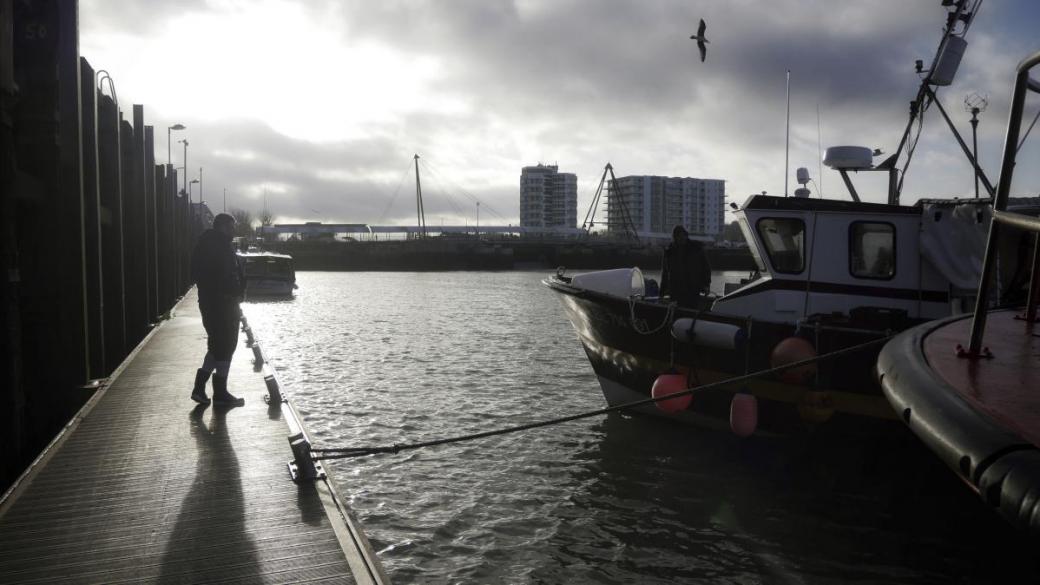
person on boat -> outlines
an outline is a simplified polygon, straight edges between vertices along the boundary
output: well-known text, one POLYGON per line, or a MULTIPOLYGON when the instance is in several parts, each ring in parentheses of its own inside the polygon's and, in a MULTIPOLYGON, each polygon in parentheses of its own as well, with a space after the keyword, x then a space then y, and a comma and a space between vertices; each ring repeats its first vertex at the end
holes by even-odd
POLYGON ((681 225, 676 225, 673 229, 673 240, 664 251, 660 290, 661 296, 670 295, 673 300, 682 306, 699 307, 701 294, 709 289, 711 277, 710 268, 703 246, 699 241, 689 239, 687 230, 681 225))
POLYGON ((233 396, 227 389, 227 380, 232 357, 237 345, 239 320, 241 315, 240 304, 244 293, 244 282, 232 243, 235 220, 230 214, 222 213, 214 218, 213 227, 204 231, 199 238, 191 257, 191 275, 198 288, 198 301, 204 327, 207 334, 207 351, 202 366, 197 371, 191 398, 201 404, 209 404, 210 400, 206 394, 206 384, 212 373, 213 385, 213 401, 215 405, 244 406, 244 399, 233 396))

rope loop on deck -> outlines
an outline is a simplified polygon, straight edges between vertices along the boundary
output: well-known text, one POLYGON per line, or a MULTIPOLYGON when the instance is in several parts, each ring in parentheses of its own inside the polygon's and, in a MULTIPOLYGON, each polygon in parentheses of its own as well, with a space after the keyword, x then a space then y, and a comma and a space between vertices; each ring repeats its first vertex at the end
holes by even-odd
POLYGON ((678 304, 675 301, 668 303, 666 313, 663 319, 659 325, 651 329, 647 329, 638 324, 635 314, 635 307, 637 300, 636 296, 630 296, 628 300, 630 323, 633 329, 639 334, 644 336, 655 334, 666 326, 671 324, 673 319, 674 314, 678 304))
POLYGON ((887 336, 799 361, 734 377, 665 395, 638 400, 623 404, 541 421, 486 431, 420 442, 382 446, 331 448, 311 448, 312 457, 315 461, 352 458, 387 453, 397 454, 405 451, 473 440, 555 425, 604 414, 621 411, 707 390, 712 390, 762 377, 857 352, 879 345, 891 339, 894 335, 887 336))

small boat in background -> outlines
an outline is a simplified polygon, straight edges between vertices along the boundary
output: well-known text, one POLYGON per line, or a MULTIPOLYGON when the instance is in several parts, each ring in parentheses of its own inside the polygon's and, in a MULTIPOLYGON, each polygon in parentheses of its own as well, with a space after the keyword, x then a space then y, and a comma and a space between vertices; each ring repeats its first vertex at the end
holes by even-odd
POLYGON ((887 343, 879 357, 876 372, 885 396, 908 428, 990 506, 1012 524, 1035 536, 1040 535, 1040 336, 1038 313, 1040 302, 1040 218, 1007 210, 1023 118, 1025 97, 1029 91, 1040 93, 1040 84, 1029 78, 1029 70, 1040 65, 1040 51, 1020 63, 1012 100, 1000 176, 997 186, 974 314, 952 317, 911 328, 887 343), (990 302, 995 282, 999 244, 1005 230, 1034 235, 1028 291, 1024 312, 1011 310, 998 299, 990 302))
POLYGON ((258 250, 251 248, 246 252, 238 252, 237 255, 242 268, 246 284, 246 297, 265 296, 291 296, 297 288, 293 258, 288 255, 258 250))

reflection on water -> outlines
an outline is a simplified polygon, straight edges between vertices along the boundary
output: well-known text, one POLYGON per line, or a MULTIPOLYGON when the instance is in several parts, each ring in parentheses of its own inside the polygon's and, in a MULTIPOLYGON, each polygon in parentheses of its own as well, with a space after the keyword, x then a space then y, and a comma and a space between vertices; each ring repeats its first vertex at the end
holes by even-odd
MULTIPOLYGON (((905 436, 849 451, 794 444, 761 444, 635 417, 618 415, 416 452, 331 462, 339 487, 356 511, 394 582, 540 582, 891 583, 1006 582, 1036 561, 1009 537, 1012 533, 905 436)), ((321 446, 350 446, 404 443, 528 422, 602 407, 598 385, 554 294, 538 283, 545 274, 532 272, 452 273, 299 273, 295 299, 244 304, 244 309, 321 446)))

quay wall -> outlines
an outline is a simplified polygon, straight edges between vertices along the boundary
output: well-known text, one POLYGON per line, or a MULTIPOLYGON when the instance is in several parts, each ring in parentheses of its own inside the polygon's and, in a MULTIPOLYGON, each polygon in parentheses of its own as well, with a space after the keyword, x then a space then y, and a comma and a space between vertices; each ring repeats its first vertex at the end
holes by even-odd
MULTIPOLYGON (((644 270, 660 270, 664 247, 657 245, 642 245, 627 243, 524 242, 520 240, 430 238, 417 240, 350 242, 314 240, 279 242, 264 244, 269 250, 291 255, 297 270, 342 271, 426 271, 449 270, 555 270, 559 265, 572 269, 605 269, 626 266, 637 266, 644 270)), ((747 249, 708 248, 708 260, 714 270, 754 270, 754 261, 747 249)))
POLYGON ((191 218, 191 205, 177 194, 176 170, 155 162, 154 135, 142 105, 119 103, 114 80, 79 55, 77 2, 0 0, 0 260, 3 264, 0 285, 0 443, 3 454, 0 489, 6 488, 91 396, 97 384, 90 381, 105 379, 189 288, 188 266, 191 243, 199 228, 191 218))

